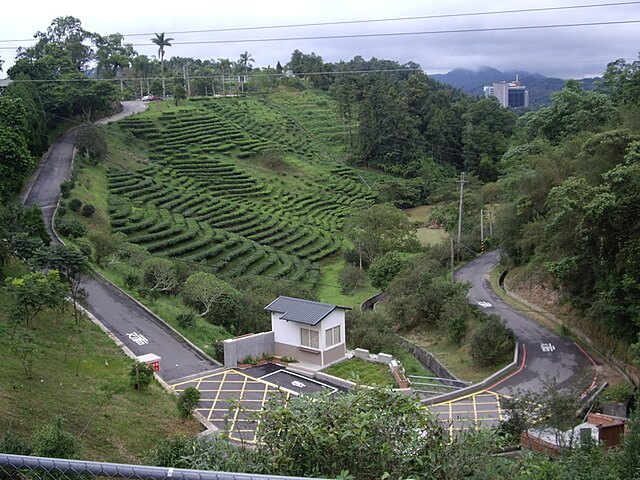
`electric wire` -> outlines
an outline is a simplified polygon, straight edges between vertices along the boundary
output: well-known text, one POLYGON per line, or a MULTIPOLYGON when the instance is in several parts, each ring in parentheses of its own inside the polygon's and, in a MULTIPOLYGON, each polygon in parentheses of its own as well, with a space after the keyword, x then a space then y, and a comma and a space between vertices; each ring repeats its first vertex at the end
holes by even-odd
MULTIPOLYGON (((604 7, 625 6, 640 4, 640 1, 620 2, 543 7, 472 12, 395 17, 372 19, 358 19, 339 21, 332 21, 309 23, 286 24, 206 29, 165 31, 166 35, 189 34, 210 33, 276 29, 347 25, 404 21, 427 20, 436 19, 511 14, 569 10, 604 7)), ((26 39, 0 39, 0 43, 35 41, 35 37, 26 39)), ((124 33, 124 37, 155 35, 155 32, 141 32, 139 33, 124 33)))
MULTIPOLYGON (((406 36, 421 36, 451 34, 479 33, 494 32, 567 28, 635 24, 640 23, 640 18, 631 20, 622 20, 557 24, 528 25, 497 27, 477 28, 479 27, 470 28, 401 32, 388 32, 345 34, 304 36, 257 38, 231 39, 200 40, 176 42, 172 42, 171 46, 182 45, 228 44, 247 43, 261 43, 295 41, 316 40, 334 40, 360 38, 384 38, 406 36)), ((134 43, 129 45, 136 47, 157 47, 152 41, 145 43, 134 43)), ((15 50, 22 47, 16 46, 0 47, 0 50, 15 50)))

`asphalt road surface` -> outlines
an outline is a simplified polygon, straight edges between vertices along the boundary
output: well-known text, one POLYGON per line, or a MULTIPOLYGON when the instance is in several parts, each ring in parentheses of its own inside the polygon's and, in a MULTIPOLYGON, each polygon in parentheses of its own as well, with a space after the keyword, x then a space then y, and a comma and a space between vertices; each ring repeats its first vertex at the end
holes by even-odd
POLYGON ((594 379, 595 369, 591 361, 581 349, 571 340, 556 334, 505 303, 493 291, 488 280, 489 271, 499 262, 499 251, 492 251, 476 259, 462 267, 455 274, 456 280, 469 282, 472 286, 468 294, 469 302, 478 306, 488 313, 496 314, 503 318, 516 334, 521 345, 524 345, 524 364, 518 372, 495 385, 492 390, 499 393, 513 393, 519 390, 530 391, 540 391, 545 381, 552 379, 562 388, 573 388, 580 392, 589 387, 594 379))
MULTIPOLYGON (((89 276, 83 280, 81 287, 87 291, 86 308, 111 332, 136 355, 153 353, 162 357, 159 375, 165 380, 170 381, 189 375, 211 370, 219 366, 210 361, 173 332, 157 318, 128 297, 121 290, 96 276, 89 276)), ((23 202, 26 206, 37 205, 42 208, 46 226, 52 238, 57 241, 51 227, 52 219, 60 192, 60 184, 70 176, 75 132, 73 128, 60 138, 50 149, 25 189, 23 196, 23 202)), ((104 124, 144 110, 146 106, 140 102, 123 102, 123 112, 98 122, 104 124)))

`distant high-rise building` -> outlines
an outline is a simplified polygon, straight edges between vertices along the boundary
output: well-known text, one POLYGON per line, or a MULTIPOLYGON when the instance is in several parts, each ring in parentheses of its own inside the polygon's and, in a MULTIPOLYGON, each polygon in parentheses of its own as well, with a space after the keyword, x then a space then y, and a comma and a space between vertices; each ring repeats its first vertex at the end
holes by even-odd
POLYGON ((485 97, 493 96, 496 97, 503 108, 511 107, 515 108, 520 107, 528 107, 529 103, 529 93, 526 89, 526 87, 521 85, 516 74, 516 80, 512 82, 496 82, 491 86, 485 86, 483 89, 485 97))

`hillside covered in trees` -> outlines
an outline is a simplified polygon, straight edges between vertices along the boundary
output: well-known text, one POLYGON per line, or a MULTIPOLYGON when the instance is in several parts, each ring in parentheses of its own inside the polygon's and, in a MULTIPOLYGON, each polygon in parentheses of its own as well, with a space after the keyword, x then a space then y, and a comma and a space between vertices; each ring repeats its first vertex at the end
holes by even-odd
MULTIPOLYGON (((102 36, 85 31, 75 17, 60 17, 38 35, 36 45, 22 51, 8 74, 14 81, 0 98, 0 195, 3 201, 0 257, 4 264, 16 257, 42 268, 51 252, 37 209, 25 210, 10 205, 53 135, 75 123, 93 120, 117 108, 117 100, 168 94, 174 98, 153 104, 149 112, 110 127, 83 127, 78 131, 76 171, 62 187, 63 196, 56 226, 83 264, 107 273, 116 283, 162 314, 171 324, 212 355, 220 355, 220 339, 266 328, 262 307, 278 294, 319 298, 335 286, 355 304, 354 290, 364 297, 382 288, 389 293, 388 310, 351 315, 348 341, 376 350, 401 351, 393 334, 420 328, 431 329, 471 357, 481 351, 465 344, 482 332, 491 368, 512 350, 513 336, 496 317, 488 317, 466 303, 466 286, 449 281, 450 246, 421 247, 414 235, 415 226, 398 208, 430 205, 429 221, 455 232, 458 208, 455 182, 462 171, 467 175, 460 242, 456 246, 456 260, 471 258, 480 240, 478 213, 482 207, 494 210, 497 226, 486 244, 503 248, 507 265, 525 267, 556 289, 587 318, 631 346, 640 331, 640 246, 637 207, 640 197, 640 62, 611 62, 599 90, 587 91, 577 82, 568 82, 547 107, 518 116, 491 99, 477 99, 427 77, 417 64, 360 58, 328 64, 318 55, 294 50, 289 60, 272 68, 253 68, 251 54, 244 52, 238 61, 173 58, 159 62, 138 54, 117 34, 102 36)), ((346 418, 360 422, 346 423, 342 437, 328 436, 332 448, 344 455, 355 430, 377 447, 382 433, 386 457, 364 449, 362 478, 373 478, 385 468, 397 475, 451 478, 486 463, 515 478, 560 478, 579 468, 623 477, 633 472, 638 430, 620 453, 584 450, 553 464, 545 459, 524 457, 515 462, 487 456, 505 445, 501 436, 476 434, 451 443, 434 420, 422 417, 407 398, 359 393, 342 399, 346 418), (398 407, 397 424, 381 424, 369 407, 374 402, 382 413, 388 407, 398 407), (395 463, 397 449, 420 453, 401 466, 395 463), (532 465, 544 474, 529 474, 532 465)), ((341 465, 315 457, 322 419, 331 418, 318 401, 314 426, 290 443, 277 436, 289 418, 268 418, 274 429, 264 432, 269 450, 241 451, 217 443, 197 445, 210 452, 194 451, 188 440, 168 444, 155 451, 155 463, 295 474, 339 474, 341 465), (192 458, 173 455, 182 448, 191 448, 192 458)), ((169 39, 157 37, 159 48, 170 48, 169 39)))

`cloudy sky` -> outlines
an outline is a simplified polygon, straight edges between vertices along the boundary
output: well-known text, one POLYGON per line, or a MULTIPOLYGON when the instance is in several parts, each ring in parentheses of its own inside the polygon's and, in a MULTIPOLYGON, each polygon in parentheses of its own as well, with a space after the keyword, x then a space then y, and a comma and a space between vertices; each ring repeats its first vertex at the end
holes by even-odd
POLYGON ((537 12, 458 16, 440 18, 287 28, 275 28, 184 34, 175 32, 362 20, 471 13, 534 8, 620 3, 612 0, 526 0, 522 2, 453 0, 447 2, 428 0, 313 0, 247 0, 226 2, 193 0, 188 2, 113 0, 106 2, 93 2, 85 0, 22 0, 3 4, 0 34, 0 58, 5 60, 4 71, 11 65, 15 52, 11 47, 30 45, 27 41, 37 30, 45 30, 54 17, 70 15, 80 18, 85 29, 100 33, 143 34, 127 36, 138 52, 152 56, 157 52, 149 40, 151 32, 166 32, 175 45, 167 50, 167 56, 237 59, 241 52, 250 51, 257 66, 275 65, 279 59, 284 65, 296 47, 306 53, 315 52, 328 61, 347 60, 356 55, 392 59, 400 62, 417 61, 427 73, 443 73, 457 67, 470 68, 489 66, 501 69, 525 70, 565 78, 600 75, 609 61, 619 58, 635 60, 640 49, 640 23, 541 29, 346 38, 285 40, 291 37, 309 37, 495 28, 601 22, 640 21, 640 2, 626 2, 622 5, 537 12), (180 42, 206 42, 193 44, 180 42))

